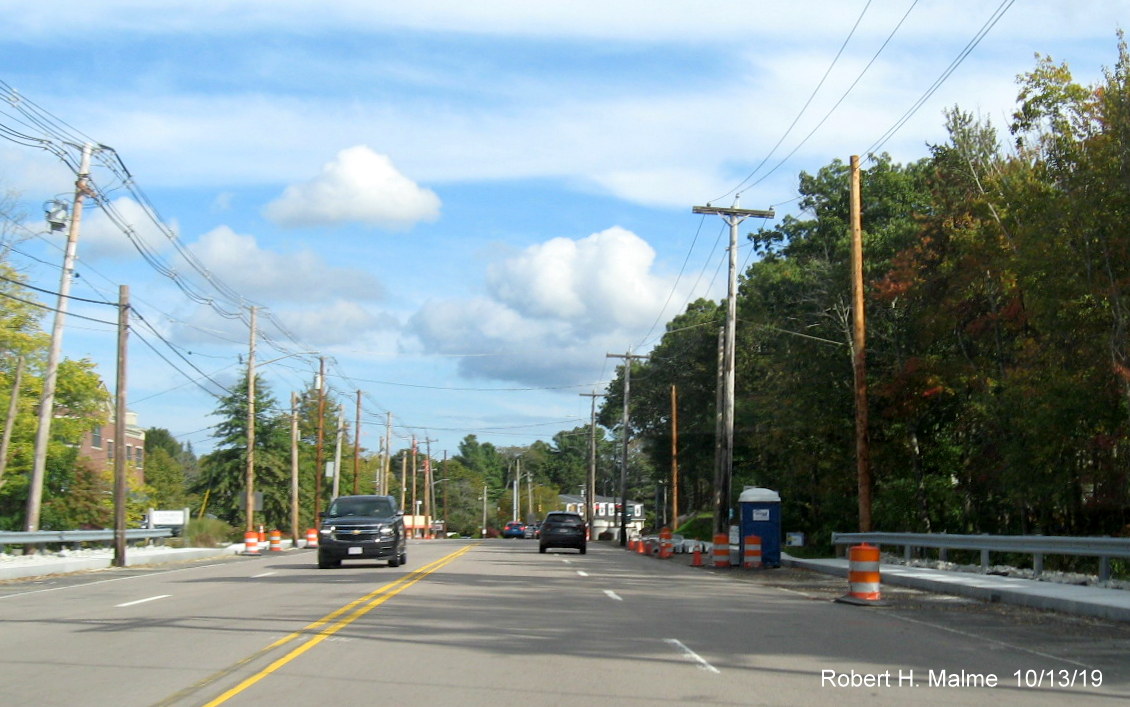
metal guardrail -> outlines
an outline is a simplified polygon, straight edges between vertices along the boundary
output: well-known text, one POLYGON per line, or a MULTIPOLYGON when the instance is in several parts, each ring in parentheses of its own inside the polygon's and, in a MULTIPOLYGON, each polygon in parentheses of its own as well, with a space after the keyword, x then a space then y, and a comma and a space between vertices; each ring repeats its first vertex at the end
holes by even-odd
MULTIPOLYGON (((109 543, 114 541, 116 534, 114 530, 57 531, 0 531, 0 548, 7 545, 76 544, 86 542, 98 542, 109 543)), ((127 541, 172 537, 172 528, 158 528, 156 529, 126 529, 125 534, 127 541)))
POLYGON ((1130 538, 1047 536, 1015 536, 899 533, 871 532, 867 533, 833 533, 832 541, 835 546, 862 543, 903 546, 905 559, 910 560, 915 548, 934 548, 940 550, 940 559, 946 560, 946 549, 981 551, 981 571, 987 571, 990 564, 989 560, 991 552, 1009 552, 1033 555, 1033 571, 1038 576, 1043 570, 1043 555, 1087 556, 1099 558, 1099 580, 1104 581, 1110 578, 1110 558, 1130 559, 1130 538))

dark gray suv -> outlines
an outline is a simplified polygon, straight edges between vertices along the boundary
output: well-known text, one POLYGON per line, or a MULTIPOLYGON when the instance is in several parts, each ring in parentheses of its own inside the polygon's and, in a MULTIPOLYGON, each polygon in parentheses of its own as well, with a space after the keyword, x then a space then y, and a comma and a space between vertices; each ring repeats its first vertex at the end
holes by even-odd
POLYGON ((548 548, 575 548, 582 554, 586 554, 586 529, 584 519, 578 513, 570 512, 555 511, 547 514, 540 527, 539 540, 539 552, 545 553, 548 548))
POLYGON ((322 513, 318 539, 318 567, 322 569, 340 567, 343 560, 362 559, 387 559, 389 567, 397 567, 406 563, 406 536, 402 514, 392 496, 360 495, 356 496, 342 496, 335 499, 326 512, 322 513))

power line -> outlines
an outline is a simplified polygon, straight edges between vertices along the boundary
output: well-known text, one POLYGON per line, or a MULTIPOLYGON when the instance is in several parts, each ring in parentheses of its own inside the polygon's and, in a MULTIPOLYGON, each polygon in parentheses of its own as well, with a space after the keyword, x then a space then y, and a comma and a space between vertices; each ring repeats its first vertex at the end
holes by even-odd
POLYGON ((885 132, 863 152, 869 155, 873 154, 882 148, 905 124, 941 86, 973 50, 1010 8, 1016 0, 1003 0, 982 27, 942 73, 914 104, 885 132))
POLYGON ((861 23, 871 4, 871 0, 867 0, 856 21, 820 80, 789 126, 770 151, 743 181, 726 193, 710 201, 719 201, 741 190, 750 181, 772 156, 792 131, 811 104, 815 97, 822 87, 843 53, 861 23))
MULTIPOLYGON (((55 307, 45 305, 29 300, 24 299, 4 292, 0 292, 0 296, 13 300, 18 301, 31 306, 57 313, 61 311, 55 307)), ((98 323, 113 327, 118 327, 117 322, 110 322, 69 312, 65 312, 67 316, 98 323)))

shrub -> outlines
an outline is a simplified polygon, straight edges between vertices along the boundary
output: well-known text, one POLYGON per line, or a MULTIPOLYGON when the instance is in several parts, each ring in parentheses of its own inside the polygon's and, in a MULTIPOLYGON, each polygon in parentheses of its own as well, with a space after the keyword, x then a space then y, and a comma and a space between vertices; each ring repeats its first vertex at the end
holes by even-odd
POLYGON ((217 547, 229 541, 234 529, 224 521, 214 518, 199 518, 190 520, 185 531, 186 544, 193 547, 217 547))

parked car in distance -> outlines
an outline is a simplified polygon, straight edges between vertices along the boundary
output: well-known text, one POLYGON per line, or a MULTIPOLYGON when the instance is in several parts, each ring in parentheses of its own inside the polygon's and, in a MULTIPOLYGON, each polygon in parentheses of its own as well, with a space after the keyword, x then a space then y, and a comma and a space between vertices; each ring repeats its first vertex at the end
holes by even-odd
POLYGON ((544 553, 550 548, 575 548, 582 554, 586 554, 586 531, 584 519, 577 513, 571 512, 554 511, 547 514, 541 524, 539 538, 539 552, 544 553))
POLYGON ((525 524, 519 521, 511 521, 506 524, 501 534, 503 538, 521 538, 525 537, 525 524))
POLYGON ((320 569, 340 567, 343 560, 364 559, 387 559, 389 567, 397 567, 406 563, 406 536, 402 512, 397 509, 396 500, 391 496, 369 495, 341 496, 335 499, 321 516, 318 539, 317 562, 320 569))
POLYGON ((531 523, 526 526, 525 531, 524 537, 528 539, 532 538, 535 539, 539 537, 540 525, 539 523, 531 523))

